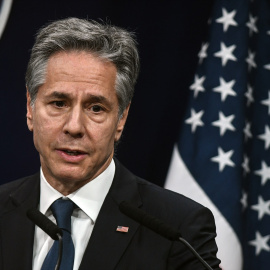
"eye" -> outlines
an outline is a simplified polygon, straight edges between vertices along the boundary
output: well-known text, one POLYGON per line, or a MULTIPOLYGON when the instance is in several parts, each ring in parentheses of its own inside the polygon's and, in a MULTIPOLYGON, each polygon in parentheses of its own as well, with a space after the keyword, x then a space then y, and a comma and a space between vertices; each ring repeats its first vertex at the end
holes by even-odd
POLYGON ((104 109, 100 106, 98 105, 93 105, 91 108, 92 111, 96 113, 100 112, 104 109))
POLYGON ((54 101, 53 103, 56 107, 61 108, 65 106, 65 102, 63 101, 54 101))

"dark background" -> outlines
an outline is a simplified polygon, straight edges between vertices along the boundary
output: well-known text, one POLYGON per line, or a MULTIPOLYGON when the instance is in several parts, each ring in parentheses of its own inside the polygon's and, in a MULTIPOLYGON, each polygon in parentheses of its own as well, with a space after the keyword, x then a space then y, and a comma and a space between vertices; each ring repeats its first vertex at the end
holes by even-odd
POLYGON ((1 174, 0 183, 4 183, 35 172, 39 169, 39 158, 32 141, 32 133, 28 131, 26 124, 26 107, 24 74, 36 31, 43 25, 49 21, 72 16, 106 21, 129 30, 136 32, 141 59, 141 70, 129 116, 121 143, 118 147, 116 155, 118 159, 134 173, 155 183, 162 186, 165 180, 171 157, 173 145, 179 134, 179 128, 187 102, 189 90, 196 68, 198 52, 201 46, 201 42, 207 38, 207 23, 211 13, 213 0, 160 1, 119 1, 113 0, 72 1, 14 0, 10 16, 4 32, 0 41, 0 125, 1 129, 0 136, 1 153, 0 158, 0 170, 1 174))

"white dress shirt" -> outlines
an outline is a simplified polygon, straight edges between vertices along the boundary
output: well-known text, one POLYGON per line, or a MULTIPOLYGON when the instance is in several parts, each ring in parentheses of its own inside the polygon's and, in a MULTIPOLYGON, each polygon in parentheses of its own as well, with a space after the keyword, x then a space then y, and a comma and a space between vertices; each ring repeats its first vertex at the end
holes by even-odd
MULTIPOLYGON (((71 235, 74 243, 75 251, 74 265, 73 270, 78 270, 84 253, 88 243, 95 223, 101 207, 112 183, 115 171, 115 164, 113 159, 108 168, 97 177, 76 191, 70 194, 66 197, 64 196, 56 190, 47 182, 41 168, 40 179, 40 199, 39 210, 55 223, 56 221, 49 208, 54 201, 62 197, 64 198, 68 198, 74 202, 79 208, 74 210, 71 219, 71 235)), ((35 228, 33 252, 33 270, 40 270, 44 260, 54 241, 42 230, 36 226, 35 228)))

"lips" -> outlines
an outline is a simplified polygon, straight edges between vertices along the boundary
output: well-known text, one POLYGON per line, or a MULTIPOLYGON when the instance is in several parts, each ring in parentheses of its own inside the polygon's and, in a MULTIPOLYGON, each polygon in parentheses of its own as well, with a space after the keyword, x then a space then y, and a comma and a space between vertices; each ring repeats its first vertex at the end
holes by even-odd
POLYGON ((78 149, 64 148, 60 148, 56 150, 62 151, 70 155, 73 155, 86 154, 86 152, 82 150, 78 149))
POLYGON ((61 150, 63 151, 67 154, 71 156, 75 156, 79 155, 84 154, 82 151, 74 150, 61 150))
POLYGON ((61 148, 56 150, 59 155, 66 161, 71 162, 78 162, 82 160, 86 157, 87 154, 88 153, 79 149, 75 149, 61 148))

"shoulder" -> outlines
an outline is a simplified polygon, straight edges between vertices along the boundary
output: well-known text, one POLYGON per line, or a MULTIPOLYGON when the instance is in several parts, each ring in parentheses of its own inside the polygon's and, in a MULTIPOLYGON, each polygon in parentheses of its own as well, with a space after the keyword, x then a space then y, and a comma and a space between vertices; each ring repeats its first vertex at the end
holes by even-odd
POLYGON ((168 216, 177 216, 181 218, 187 217, 193 212, 209 211, 208 209, 199 203, 183 195, 164 188, 156 185, 150 182, 143 179, 137 177, 137 182, 143 205, 149 209, 153 209, 156 214, 162 213, 168 216))
POLYGON ((212 213, 205 207, 199 203, 181 194, 165 189, 135 175, 129 171, 118 161, 116 161, 118 171, 123 175, 120 177, 125 178, 125 182, 130 182, 130 186, 135 183, 139 193, 142 204, 142 209, 148 213, 162 219, 162 220, 179 223, 180 219, 182 224, 184 220, 193 215, 205 215, 212 219, 212 213))
POLYGON ((0 185, 0 210, 2 206, 3 207, 14 193, 19 192, 27 193, 27 190, 31 191, 37 183, 39 178, 39 173, 36 173, 36 174, 24 177, 7 183, 2 185, 0 185))
POLYGON ((0 185, 0 197, 3 194, 8 193, 18 188, 26 183, 29 183, 34 180, 38 178, 39 178, 39 173, 37 173, 32 175, 20 178, 16 180, 11 181, 7 183, 0 185))

